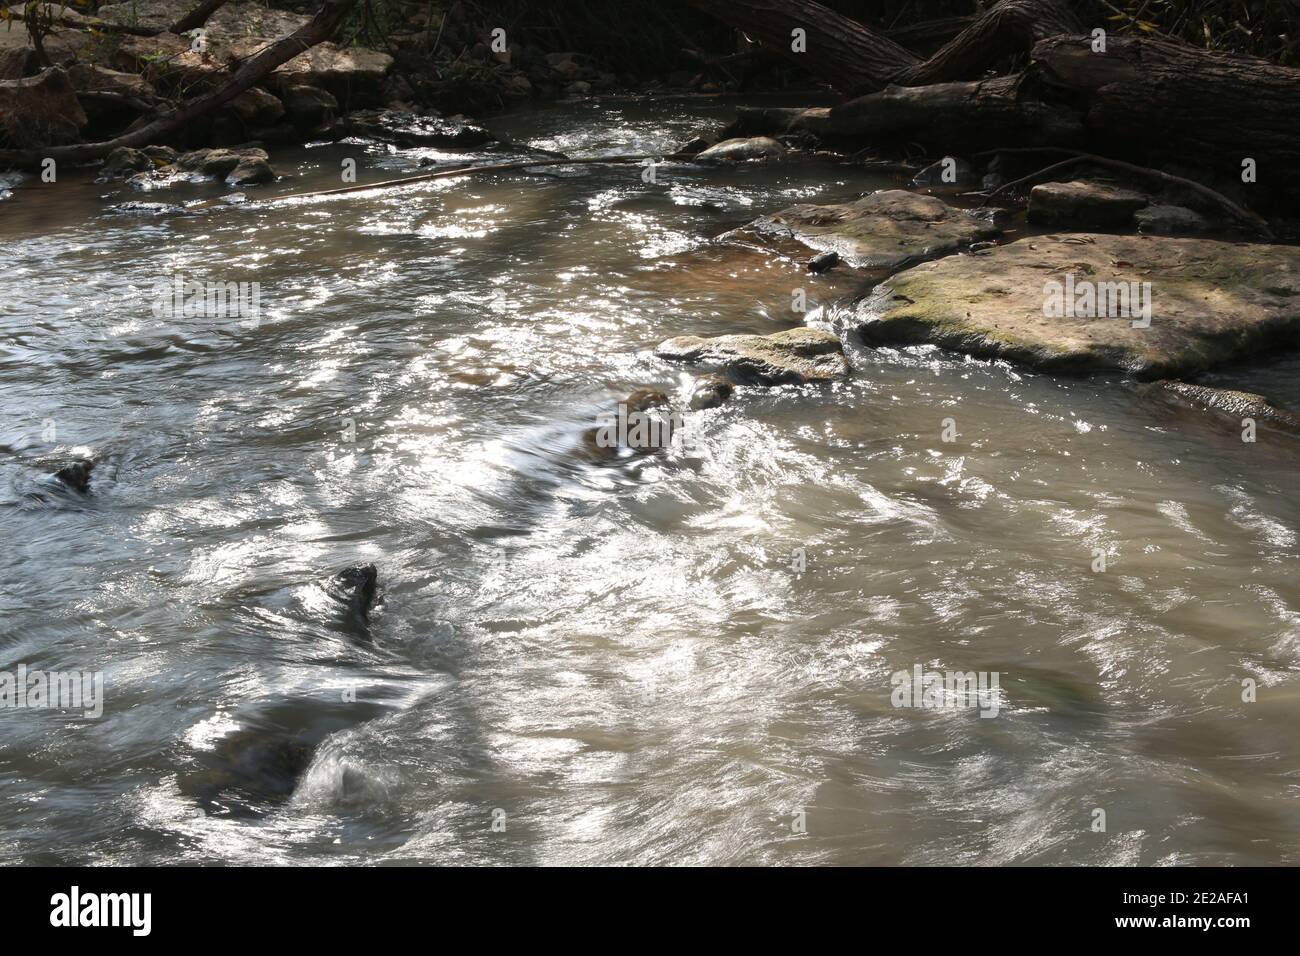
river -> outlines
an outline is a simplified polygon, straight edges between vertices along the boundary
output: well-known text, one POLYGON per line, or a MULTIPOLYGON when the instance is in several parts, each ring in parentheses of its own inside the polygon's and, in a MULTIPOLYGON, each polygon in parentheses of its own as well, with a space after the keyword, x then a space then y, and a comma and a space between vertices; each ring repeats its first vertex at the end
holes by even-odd
MULTIPOLYGON (((684 389, 690 375, 652 355, 670 335, 776 331, 796 324, 790 290, 807 284, 815 322, 835 322, 830 285, 774 258, 717 250, 709 237, 798 201, 841 201, 894 181, 863 169, 814 160, 736 169, 665 165, 645 184, 638 166, 556 167, 187 216, 131 216, 112 209, 127 199, 178 202, 225 194, 226 186, 193 184, 145 196, 70 169, 54 184, 25 183, 0 205, 0 359, 0 667, 103 672, 102 717, 23 707, 0 709, 0 860, 10 863, 865 864, 1267 864, 1300 862, 1300 599, 1296 451, 1150 405, 1115 378, 1070 379, 923 348, 872 351, 849 343, 853 374, 839 385, 742 388, 726 406, 689 415, 691 453, 599 461, 583 452, 583 434, 610 405, 637 388, 684 389), (915 668, 998 673, 1000 710, 894 708, 890 674, 915 668), (176 277, 259 283, 260 320, 159 316, 155 287, 176 277), (359 561, 378 566, 383 597, 365 634, 340 624, 318 582, 359 561), (77 454, 97 460, 91 496, 59 494, 44 476, 77 454)), ((498 135, 573 155, 666 151, 734 112, 728 101, 658 99, 572 102, 493 118, 498 135)), ((338 187, 343 159, 357 158, 363 182, 416 172, 416 162, 512 156, 341 143, 272 153, 286 178, 249 196, 338 187)), ((1227 379, 1300 406, 1300 362, 1284 360, 1227 379)))

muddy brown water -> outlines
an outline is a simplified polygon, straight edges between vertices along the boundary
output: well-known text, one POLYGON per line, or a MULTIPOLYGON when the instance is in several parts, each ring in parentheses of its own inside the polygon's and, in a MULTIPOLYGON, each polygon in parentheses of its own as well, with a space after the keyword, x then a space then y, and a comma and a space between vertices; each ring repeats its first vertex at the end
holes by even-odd
MULTIPOLYGON (((33 708, 0 708, 0 860, 30 863, 981 863, 1256 864, 1300 861, 1300 605, 1296 445, 1269 433, 1246 445, 1232 426, 1145 400, 1117 379, 1066 379, 922 348, 852 352, 853 377, 833 387, 741 388, 729 405, 690 416, 691 453, 598 464, 581 455, 583 436, 601 410, 637 388, 683 389, 688 375, 653 358, 653 345, 674 334, 775 331, 792 325, 791 288, 803 285, 825 321, 848 290, 775 259, 711 249, 708 237, 799 200, 845 200, 893 181, 826 162, 732 169, 663 166, 648 185, 637 168, 592 166, 487 177, 191 217, 122 215, 112 207, 127 200, 186 202, 226 193, 224 186, 184 186, 144 196, 70 170, 57 185, 22 184, 0 207, 5 269, 0 282, 0 668, 103 671, 106 699, 98 720, 33 708), (891 673, 914 668, 999 673, 999 714, 892 707, 891 673), (260 284, 261 320, 158 316, 154 286, 176 276, 260 284), (317 581, 357 561, 379 565, 384 596, 363 636, 338 618, 317 581), (63 495, 43 481, 54 463, 82 453, 98 460, 91 497, 63 495), (1242 702, 1242 680, 1258 682, 1258 701, 1242 702)), ((732 112, 732 103, 683 100, 570 103, 493 120, 511 139, 578 154, 667 150, 732 112)), ((249 195, 333 187, 348 156, 370 180, 416 171, 418 158, 505 157, 336 143, 273 156, 290 178, 249 195)), ((1295 361, 1281 357, 1218 377, 1300 407, 1295 361)))

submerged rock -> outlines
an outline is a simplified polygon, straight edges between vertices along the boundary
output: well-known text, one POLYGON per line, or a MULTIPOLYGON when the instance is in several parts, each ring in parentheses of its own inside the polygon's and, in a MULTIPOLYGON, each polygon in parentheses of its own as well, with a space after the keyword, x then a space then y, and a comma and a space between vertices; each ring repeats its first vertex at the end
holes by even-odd
POLYGON ((783 158, 787 152, 786 148, 778 141, 769 137, 759 136, 755 137, 727 139, 697 153, 694 158, 696 162, 709 163, 735 163, 753 161, 763 161, 783 158))
POLYGON ((327 592, 342 604, 351 622, 361 624, 367 623, 377 595, 377 570, 374 563, 349 567, 335 574, 329 581, 326 587, 327 592))
POLYGON ((82 494, 89 494, 91 477, 94 467, 94 463, 86 459, 81 459, 68 464, 58 470, 53 477, 72 490, 82 494))
POLYGON ((1133 216, 1140 233, 1147 234, 1168 235, 1191 234, 1206 232, 1211 228, 1209 222, 1197 212, 1187 208, 1173 205, 1155 204, 1139 210, 1133 216))
POLYGON ((693 410, 699 410, 717 407, 723 404, 730 398, 734 391, 734 386, 725 378, 715 375, 711 375, 700 378, 695 381, 689 401, 689 407, 693 410))
POLYGON ((655 389, 638 389, 629 395, 622 404, 630 411, 646 411, 652 408, 666 406, 670 403, 669 396, 662 391, 655 389))
POLYGON ((674 413, 649 415, 650 410, 670 407, 672 401, 667 394, 657 389, 637 389, 602 416, 602 422, 598 427, 587 429, 583 434, 583 456, 590 461, 605 464, 622 460, 627 456, 642 456, 668 451, 672 446, 675 432, 680 425, 680 416, 674 413))
POLYGON ((252 819, 262 817, 288 801, 311 765, 319 747, 328 737, 380 716, 390 710, 386 704, 361 698, 351 701, 298 698, 239 710, 232 730, 192 754, 186 756, 177 774, 178 791, 210 816, 252 819))
POLYGON ((808 271, 818 275, 829 270, 839 263, 840 259, 839 252, 831 251, 821 253, 811 258, 806 264, 808 271))
POLYGON ((880 285, 859 309, 860 331, 867 344, 931 343, 977 356, 1006 358, 1046 369, 1119 369, 1144 378, 1181 376, 1267 349, 1300 333, 1300 248, 1202 240, 1109 235, 1066 234, 1022 239, 974 255, 949 257, 901 272, 880 285))
POLYGON ((149 216, 168 215, 188 215, 193 214, 181 205, 168 203, 136 201, 130 201, 114 205, 110 211, 120 214, 149 216))
POLYGON ((937 198, 899 190, 882 190, 849 203, 825 205, 799 204, 758 220, 736 232, 741 235, 749 231, 774 242, 793 242, 818 252, 836 252, 850 267, 895 269, 905 264, 951 252, 976 241, 995 237, 1002 231, 995 223, 954 207, 937 198))
POLYGON ((23 174, 19 173, 0 173, 0 200, 8 199, 12 194, 12 189, 20 184, 24 178, 23 174))
POLYGON ((1130 224, 1135 212, 1149 204, 1148 197, 1138 192, 1086 181, 1042 183, 1031 190, 1027 216, 1031 222, 1050 225, 1059 225, 1077 229, 1120 227, 1130 224))
POLYGON ((681 336, 662 342, 655 351, 658 357, 700 366, 724 369, 742 381, 765 385, 833 380, 847 374, 848 367, 839 337, 828 331, 800 327, 768 335, 728 335, 712 338, 681 336))
POLYGON ((345 119, 345 127, 348 135, 380 140, 404 147, 437 146, 454 146, 467 147, 481 145, 493 140, 492 134, 486 129, 459 116, 443 117, 396 110, 354 112, 345 119))
POLYGON ((1300 434, 1300 417, 1289 411, 1274 406, 1264 397, 1255 393, 1205 386, 1170 380, 1159 380, 1146 387, 1148 394, 1157 391, 1185 402, 1240 420, 1248 418, 1258 421, 1265 421, 1300 434))

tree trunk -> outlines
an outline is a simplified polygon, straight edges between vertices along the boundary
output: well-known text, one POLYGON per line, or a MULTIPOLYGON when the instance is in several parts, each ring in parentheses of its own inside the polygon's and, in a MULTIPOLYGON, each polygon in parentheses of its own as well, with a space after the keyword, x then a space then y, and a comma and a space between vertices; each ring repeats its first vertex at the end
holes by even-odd
POLYGON ((1046 103, 1023 92, 1028 82, 1021 75, 977 81, 947 83, 918 87, 892 86, 880 92, 858 98, 831 109, 826 129, 829 136, 875 143, 920 142, 932 148, 963 155, 1010 143, 1031 143, 1035 145, 1074 146, 1082 142, 1084 131, 1081 113, 1069 108, 1046 103))
POLYGON ((297 30, 269 45, 243 64, 223 86, 193 99, 146 125, 104 142, 25 150, 0 150, 0 164, 31 168, 38 166, 45 159, 73 163, 99 160, 118 147, 138 147, 151 144, 189 122, 223 105, 256 84, 277 67, 315 45, 330 38, 357 0, 324 0, 322 7, 312 19, 297 30))
POLYGON ((1010 55, 1028 52, 1035 41, 1058 33, 1079 31, 1082 27, 1069 7, 1069 0, 1002 0, 926 61, 880 33, 811 0, 689 0, 696 7, 741 30, 841 92, 854 95, 879 91, 891 84, 918 85, 978 77, 988 67, 1010 55), (806 53, 792 50, 792 31, 801 28, 806 32, 806 53))
POLYGON ((1009 57, 1030 51, 1037 41, 1061 34, 1082 32, 1082 24, 1070 8, 1067 0, 1002 0, 926 61, 901 70, 892 80, 896 85, 911 86, 979 78, 989 67, 1009 57))
POLYGON ((882 34, 811 0, 690 0, 692 5, 743 31, 769 49, 840 91, 849 93, 883 88, 896 73, 919 62, 919 58, 882 34), (806 33, 806 52, 794 52, 792 32, 800 28, 806 33))
POLYGON ((1034 48, 1035 70, 1045 82, 1067 90, 1083 103, 1093 151, 1122 152, 1213 170, 1222 178, 1241 182, 1244 159, 1256 159, 1260 191, 1278 191, 1300 199, 1294 171, 1300 167, 1300 136, 1296 133, 1300 111, 1300 70, 1277 66, 1261 59, 1206 51, 1159 39, 1108 38, 1105 53, 1094 53, 1088 37, 1057 36, 1038 43, 1034 48))

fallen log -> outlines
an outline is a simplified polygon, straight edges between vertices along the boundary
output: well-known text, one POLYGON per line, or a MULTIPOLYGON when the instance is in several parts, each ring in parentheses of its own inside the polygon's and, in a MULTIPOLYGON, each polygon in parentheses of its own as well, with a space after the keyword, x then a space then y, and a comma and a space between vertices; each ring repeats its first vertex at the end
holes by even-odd
POLYGON ((811 0, 689 0, 693 6, 742 31, 765 47, 837 89, 846 92, 883 88, 894 74, 918 62, 920 58, 880 33, 811 0), (806 52, 794 50, 792 30, 805 30, 806 52))
POLYGON ((1019 75, 972 82, 955 82, 916 87, 894 86, 831 108, 825 130, 831 137, 868 142, 877 145, 916 141, 938 150, 950 150, 962 155, 1010 142, 1068 146, 1080 144, 1084 134, 1083 115, 1070 107, 1045 102, 1024 93, 1025 78, 1019 75))
POLYGON ((224 85, 186 102, 150 122, 107 141, 32 149, 0 149, 0 164, 23 168, 35 168, 48 158, 56 162, 83 163, 101 159, 118 147, 139 147, 152 144, 191 121, 216 109, 258 83, 274 69, 313 46, 330 38, 357 0, 324 0, 320 9, 312 19, 295 31, 270 44, 244 63, 224 85))
POLYGON ((1300 167, 1300 138, 1295 127, 1300 113, 1300 70, 1275 65, 1261 59, 1201 50, 1160 39, 1111 37, 1104 52, 1094 53, 1086 36, 1058 36, 1041 41, 1034 47, 1035 71, 1045 83, 1066 91, 1082 102, 1090 141, 1105 143, 1109 153, 1142 155, 1147 161, 1166 161, 1211 170, 1218 178, 1240 182, 1244 159, 1256 159, 1260 186, 1300 202, 1300 187, 1293 172, 1300 167))
POLYGON ((811 0, 690 0, 692 5, 737 28, 841 92, 856 95, 882 90, 890 85, 923 85, 978 77, 992 65, 1012 54, 1027 53, 1036 41, 1061 32, 1078 32, 1082 27, 1066 0, 1000 0, 930 58, 924 60, 883 34, 811 0), (794 47, 792 30, 804 30, 806 45, 802 52, 794 47))
POLYGON ((902 70, 890 79, 892 83, 903 86, 915 86, 977 78, 993 65, 1012 56, 1030 51, 1037 41, 1060 34, 1081 32, 1082 24, 1066 0, 1002 0, 928 59, 902 70))

